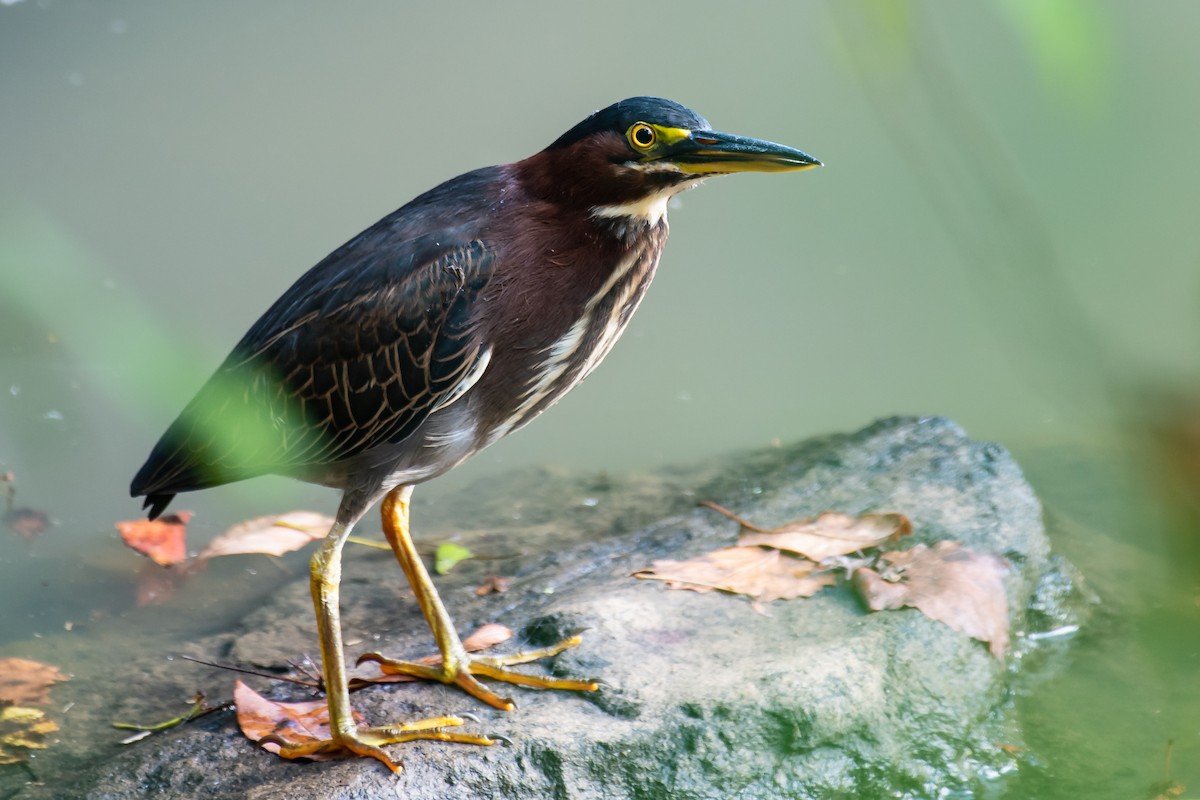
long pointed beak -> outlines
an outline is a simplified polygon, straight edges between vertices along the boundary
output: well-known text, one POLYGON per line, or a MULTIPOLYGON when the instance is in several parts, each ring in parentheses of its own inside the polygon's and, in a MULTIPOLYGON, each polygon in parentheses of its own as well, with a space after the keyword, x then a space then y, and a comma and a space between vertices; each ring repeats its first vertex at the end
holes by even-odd
POLYGON ((692 131, 689 136, 675 143, 663 159, 675 163, 684 173, 705 174, 743 172, 775 172, 804 170, 822 166, 822 162, 800 150, 772 142, 712 131, 692 131))

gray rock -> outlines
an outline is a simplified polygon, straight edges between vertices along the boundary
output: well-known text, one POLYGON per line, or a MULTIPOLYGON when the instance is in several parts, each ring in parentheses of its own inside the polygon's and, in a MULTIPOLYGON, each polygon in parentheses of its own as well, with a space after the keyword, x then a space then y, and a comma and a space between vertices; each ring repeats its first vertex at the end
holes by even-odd
MULTIPOLYGON (((467 710, 479 717, 478 729, 507 736, 513 744, 489 748, 423 743, 395 747, 407 766, 398 779, 373 760, 355 759, 316 764, 283 762, 241 737, 230 713, 217 714, 117 752, 82 737, 70 755, 49 750, 39 760, 49 775, 71 768, 73 782, 23 787, 20 797, 327 798, 751 798, 936 797, 940 790, 971 791, 1012 765, 994 742, 1020 743, 1004 710, 1009 671, 1017 669, 1027 609, 1037 608, 1037 625, 1059 624, 1069 595, 1069 571, 1049 552, 1038 501, 1011 457, 998 445, 970 441, 958 426, 944 419, 895 418, 850 435, 831 436, 635 480, 525 470, 470 492, 452 509, 427 507, 425 517, 479 527, 459 538, 489 560, 467 561, 438 583, 462 633, 493 620, 519 631, 503 648, 545 644, 582 628, 585 642, 548 665, 555 673, 601 679, 605 688, 592 695, 512 689, 518 711, 496 712, 447 687, 412 684, 371 688, 353 695, 355 705, 374 723, 467 710), (628 576, 660 557, 681 558, 733 543, 736 525, 694 505, 697 498, 715 500, 767 527, 824 511, 901 511, 914 522, 914 543, 953 538, 976 550, 1003 555, 1014 565, 1006 581, 1017 656, 1000 665, 981 644, 913 610, 867 614, 845 586, 825 589, 811 599, 772 603, 761 613, 738 596, 673 591, 628 576), (491 572, 512 576, 506 594, 477 597, 472 590, 491 572)), ((353 551, 345 570, 344 624, 352 658, 370 648, 409 658, 431 652, 430 638, 391 555, 353 551)), ((276 670, 316 647, 306 582, 298 580, 245 620, 241 630, 196 643, 195 655, 276 670)), ((152 719, 157 685, 185 691, 176 664, 130 664, 146 707, 123 706, 152 719)), ((279 699, 311 699, 294 687, 248 678, 259 690, 279 699)), ((121 690, 96 678, 73 689, 92 698, 121 690)))

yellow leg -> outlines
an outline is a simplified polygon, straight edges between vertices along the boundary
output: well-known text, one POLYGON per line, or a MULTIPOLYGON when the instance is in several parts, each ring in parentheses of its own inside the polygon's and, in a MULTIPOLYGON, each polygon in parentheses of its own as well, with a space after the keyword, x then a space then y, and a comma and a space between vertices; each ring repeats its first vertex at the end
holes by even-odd
POLYGON ((476 674, 509 683, 539 688, 593 691, 599 687, 595 682, 527 675, 504 668, 509 666, 533 661, 554 655, 581 642, 577 635, 548 648, 504 656, 475 656, 466 651, 409 535, 409 501, 412 487, 397 487, 386 496, 382 505, 383 530, 411 586, 434 637, 442 658, 442 663, 434 665, 392 660, 375 653, 365 654, 359 661, 377 661, 385 673, 403 674, 457 685, 476 698, 499 709, 510 710, 516 708, 512 701, 493 692, 476 679, 476 674))
POLYGON ((280 755, 289 759, 345 751, 361 756, 376 758, 395 773, 402 769, 381 747, 387 745, 422 739, 481 745, 495 744, 495 740, 482 736, 442 730, 464 724, 462 717, 446 716, 395 725, 359 728, 354 720, 349 698, 339 610, 339 588, 341 576, 341 551, 352 525, 339 520, 311 561, 310 586, 315 608, 326 692, 330 715, 330 739, 295 743, 273 735, 262 738, 261 743, 272 742, 280 746, 280 755))

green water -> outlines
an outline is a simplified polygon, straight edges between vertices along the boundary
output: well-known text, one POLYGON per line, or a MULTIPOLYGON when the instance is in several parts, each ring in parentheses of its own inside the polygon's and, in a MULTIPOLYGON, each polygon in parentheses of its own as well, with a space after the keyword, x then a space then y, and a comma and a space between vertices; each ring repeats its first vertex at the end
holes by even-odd
MULTIPOLYGON (((799 175, 726 177, 686 195, 671 213, 672 234, 655 287, 603 369, 542 420, 416 495, 429 514, 452 526, 454 489, 516 465, 552 463, 619 473, 863 424, 894 413, 942 413, 1014 450, 1047 503, 1056 547, 1081 569, 1102 603, 1071 643, 1047 643, 1012 703, 1027 745, 996 789, 1002 797, 1140 797, 1162 774, 1167 741, 1174 740, 1172 777, 1200 797, 1200 589, 1195 476, 1167 471, 1142 432, 1147 422, 1171 433, 1176 416, 1145 414, 1148 398, 1177 397, 1186 410, 1200 393, 1200 160, 1198 5, 1191 2, 777 3, 731 7, 634 3, 405 4, 82 3, 44 1, 0 4, 0 467, 16 474, 17 505, 46 511, 53 525, 32 543, 0 530, 0 641, 7 656, 35 637, 93 637, 101 649, 108 624, 143 624, 157 643, 222 626, 289 575, 261 561, 221 566, 167 610, 134 608, 138 560, 118 543, 112 522, 138 515, 126 485, 155 439, 250 323, 297 275, 351 235, 429 186, 474 166, 513 160, 542 147, 591 110, 630 94, 660 93, 696 108, 719 129, 786 142, 822 158, 825 169, 799 175)), ((333 493, 267 478, 186 498, 196 546, 244 517, 297 506, 333 511, 333 493)))

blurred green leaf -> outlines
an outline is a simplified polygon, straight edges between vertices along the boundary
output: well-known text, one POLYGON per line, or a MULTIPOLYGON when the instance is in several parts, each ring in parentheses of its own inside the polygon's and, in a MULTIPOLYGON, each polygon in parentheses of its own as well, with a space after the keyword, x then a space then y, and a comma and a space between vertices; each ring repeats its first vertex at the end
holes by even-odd
POLYGON ((50 215, 28 205, 7 205, 0 214, 0 275, 4 275, 4 291, 0 301, 1 331, 6 343, 34 356, 65 349, 69 366, 87 386, 113 400, 132 418, 163 417, 177 409, 179 393, 196 387, 198 377, 211 370, 210 359, 187 341, 186 333, 174 329, 169 304, 153 306, 135 291, 114 282, 111 270, 77 237, 50 215))
POLYGON ((451 542, 444 542, 438 546, 435 552, 435 571, 440 575, 446 574, 460 562, 472 558, 473 554, 467 547, 451 542))
POLYGON ((1081 0, 997 0, 997 7, 1007 14, 1029 49, 1045 89, 1079 110, 1088 110, 1104 100, 1106 88, 1109 84, 1111 42, 1105 12, 1101 5, 1081 0))

